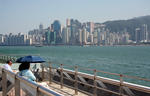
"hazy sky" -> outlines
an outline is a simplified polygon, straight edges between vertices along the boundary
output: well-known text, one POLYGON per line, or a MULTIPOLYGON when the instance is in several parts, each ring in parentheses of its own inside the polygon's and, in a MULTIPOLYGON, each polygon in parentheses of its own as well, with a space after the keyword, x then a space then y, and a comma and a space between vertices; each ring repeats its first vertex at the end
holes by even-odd
POLYGON ((44 26, 44 28, 47 28, 55 19, 60 20, 61 24, 65 25, 66 18, 72 18, 77 19, 82 22, 91 21, 95 22, 99 22, 101 23, 110 20, 130 19, 131 18, 141 16, 150 15, 150 0, 0 0, 0 34, 11 33, 20 33, 18 32, 26 33, 30 30, 32 30, 38 27, 41 22, 44 26))

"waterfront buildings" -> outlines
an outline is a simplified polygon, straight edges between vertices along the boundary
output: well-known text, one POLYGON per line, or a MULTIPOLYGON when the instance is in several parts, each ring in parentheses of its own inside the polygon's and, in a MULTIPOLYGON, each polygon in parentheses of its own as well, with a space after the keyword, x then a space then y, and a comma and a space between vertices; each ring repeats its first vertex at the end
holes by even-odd
POLYGON ((11 33, 7 35, 1 35, 0 39, 2 36, 3 41, 2 39, 0 44, 2 45, 11 46, 18 46, 16 45, 21 46, 32 45, 32 41, 29 37, 28 39, 28 35, 23 34, 19 33, 16 35, 15 35, 11 33))
POLYGON ((45 37, 45 33, 47 29, 44 29, 42 24, 40 24, 38 29, 34 29, 29 31, 28 34, 28 36, 31 40, 32 38, 32 45, 40 45, 38 44, 43 45, 44 43, 45 37))
POLYGON ((0 45, 12 46, 21 45, 25 46, 26 45, 99 45, 97 46, 106 45, 121 45, 133 43, 139 44, 143 42, 149 42, 150 40, 150 32, 148 32, 148 28, 147 24, 142 24, 140 27, 136 28, 135 27, 135 32, 132 34, 128 32, 127 33, 127 28, 119 32, 113 32, 109 29, 107 28, 105 24, 90 22, 86 22, 82 23, 77 20, 73 19, 67 19, 66 22, 66 26, 63 26, 60 22, 59 20, 55 20, 49 27, 44 29, 43 25, 41 24, 40 24, 38 29, 34 29, 29 31, 27 35, 19 33, 20 34, 15 35, 11 33, 6 35, 0 34, 0 45))
POLYGON ((141 27, 135 29, 135 42, 138 43, 145 42, 149 42, 150 39, 149 34, 150 36, 150 32, 148 32, 147 26, 148 25, 144 24, 142 25, 141 26, 141 27))

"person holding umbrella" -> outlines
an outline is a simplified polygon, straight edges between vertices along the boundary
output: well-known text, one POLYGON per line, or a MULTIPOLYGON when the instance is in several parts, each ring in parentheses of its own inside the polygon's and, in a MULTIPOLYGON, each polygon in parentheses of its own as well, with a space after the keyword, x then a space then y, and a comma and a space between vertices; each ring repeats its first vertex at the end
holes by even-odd
POLYGON ((35 81, 36 79, 36 78, 32 72, 30 70, 30 63, 26 62, 25 62, 21 64, 18 69, 19 69, 19 75, 24 77, 30 81, 35 81))
POLYGON ((36 78, 33 73, 29 70, 30 68, 30 63, 40 63, 45 62, 45 60, 38 56, 34 56, 28 55, 30 56, 26 56, 18 58, 16 62, 17 62, 22 64, 19 66, 19 72, 20 70, 19 74, 20 76, 24 76, 26 78, 31 81, 35 81, 37 76, 38 79, 37 75, 36 78))

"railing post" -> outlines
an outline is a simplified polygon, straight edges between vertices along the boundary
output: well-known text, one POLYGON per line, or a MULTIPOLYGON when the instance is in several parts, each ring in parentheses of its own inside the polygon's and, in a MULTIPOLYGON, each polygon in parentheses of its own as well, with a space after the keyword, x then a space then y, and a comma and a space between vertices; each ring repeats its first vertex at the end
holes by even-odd
POLYGON ((52 69, 51 62, 49 62, 49 84, 53 83, 52 82, 52 69))
POLYGON ((97 85, 96 78, 97 72, 95 68, 94 73, 94 79, 93 77, 94 81, 94 94, 93 92, 94 96, 97 96, 97 85))
POLYGON ((17 74, 15 77, 15 96, 20 96, 20 80, 17 79, 17 74))
POLYGON ((74 85, 75 89, 75 95, 78 95, 78 76, 77 78, 78 72, 78 68, 79 67, 75 66, 75 81, 74 85))
POLYGON ((42 80, 44 80, 44 67, 42 63, 41 62, 42 70, 42 80))
POLYGON ((61 75, 60 80, 61 84, 61 88, 63 88, 63 65, 62 63, 60 67, 61 69, 60 68, 61 75))
POLYGON ((37 91, 36 89, 37 93, 36 91, 36 96, 42 96, 40 92, 39 91, 39 86, 37 86, 37 91))
POLYGON ((10 57, 6 56, 7 57, 6 61, 9 59, 9 58, 10 57))
POLYGON ((7 56, 4 56, 4 60, 6 60, 5 57, 7 56))
POLYGON ((120 74, 120 86, 119 90, 120 92, 120 96, 124 95, 123 94, 123 87, 122 89, 123 85, 123 76, 124 75, 120 74))
POLYGON ((4 61, 6 61, 6 57, 5 59, 6 56, 4 56, 4 61))
POLYGON ((7 96, 7 75, 4 70, 6 69, 2 69, 2 93, 3 91, 2 96, 7 96))

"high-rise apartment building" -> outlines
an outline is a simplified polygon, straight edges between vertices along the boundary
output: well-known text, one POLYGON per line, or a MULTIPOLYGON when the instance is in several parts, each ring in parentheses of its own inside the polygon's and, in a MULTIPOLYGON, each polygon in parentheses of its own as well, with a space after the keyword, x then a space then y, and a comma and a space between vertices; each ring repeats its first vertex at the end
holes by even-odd
POLYGON ((66 44, 66 37, 67 29, 65 28, 63 28, 62 33, 62 43, 65 44, 66 44))
POLYGON ((144 42, 147 42, 148 40, 148 35, 147 24, 143 24, 141 29, 142 33, 142 38, 144 42))
POLYGON ((63 28, 62 37, 63 44, 69 44, 69 31, 70 33, 69 27, 65 27, 67 28, 63 28))
POLYGON ((0 34, 0 43, 1 45, 4 41, 4 37, 3 34, 0 34))
POLYGON ((101 43, 101 33, 102 33, 100 28, 99 28, 95 31, 97 31, 97 44, 100 45, 101 43))
POLYGON ((93 37, 93 41, 94 45, 97 45, 97 31, 94 31, 93 37))
POLYGON ((83 30, 79 29, 78 36, 78 41, 81 46, 82 44, 82 31, 83 30))
POLYGON ((87 44, 87 33, 86 28, 83 28, 82 33, 82 43, 83 45, 87 44))
POLYGON ((26 41, 28 38, 28 36, 24 34, 18 33, 18 35, 13 35, 11 32, 10 34, 5 36, 4 42, 3 45, 13 46, 20 45, 18 46, 23 45, 23 46, 26 45, 26 41))
POLYGON ((51 43, 51 33, 49 29, 45 32, 45 41, 46 45, 50 45, 51 43))
POLYGON ((32 45, 32 39, 30 38, 29 37, 26 41, 26 45, 32 45))
POLYGON ((135 31, 135 39, 136 43, 138 43, 142 40, 142 36, 140 28, 136 28, 135 31))
POLYGON ((91 35, 94 31, 94 23, 92 22, 87 22, 87 30, 91 35))

